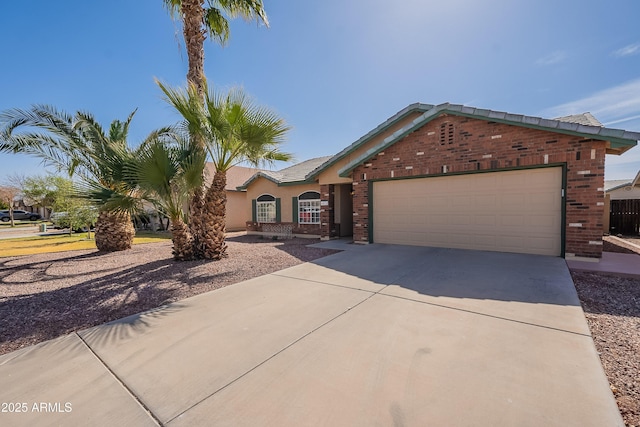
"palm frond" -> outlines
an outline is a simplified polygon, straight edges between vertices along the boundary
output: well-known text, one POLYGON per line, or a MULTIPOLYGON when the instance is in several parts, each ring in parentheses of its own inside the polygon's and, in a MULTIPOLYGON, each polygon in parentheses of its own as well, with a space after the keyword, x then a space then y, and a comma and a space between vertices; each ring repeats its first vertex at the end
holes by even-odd
POLYGON ((256 165, 291 159, 290 155, 281 151, 279 147, 284 143, 287 134, 291 128, 273 110, 258 105, 239 87, 233 88, 226 92, 217 92, 204 86, 204 103, 193 85, 185 88, 172 88, 157 82, 164 94, 166 101, 176 109, 183 117, 180 129, 192 137, 192 145, 195 138, 204 143, 209 156, 217 171, 225 171, 235 164, 246 162, 256 165))
POLYGON ((229 22, 219 9, 215 7, 210 7, 205 9, 204 14, 205 27, 210 37, 215 40, 221 45, 224 46, 227 44, 230 34, 229 22))
POLYGON ((210 6, 213 3, 217 3, 219 7, 229 14, 229 16, 233 18, 240 17, 246 20, 255 20, 264 23, 265 26, 269 27, 269 23, 263 4, 262 0, 208 0, 210 6))

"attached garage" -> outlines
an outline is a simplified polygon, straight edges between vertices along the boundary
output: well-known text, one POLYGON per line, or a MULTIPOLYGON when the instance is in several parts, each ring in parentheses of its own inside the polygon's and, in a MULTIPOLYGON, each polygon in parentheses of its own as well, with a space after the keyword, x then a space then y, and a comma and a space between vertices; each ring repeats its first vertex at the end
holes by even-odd
POLYGON ((563 167, 544 167, 540 168, 407 179, 400 179, 372 182, 372 208, 372 241, 378 243, 430 246, 560 256, 562 252, 563 199, 562 195, 563 167))

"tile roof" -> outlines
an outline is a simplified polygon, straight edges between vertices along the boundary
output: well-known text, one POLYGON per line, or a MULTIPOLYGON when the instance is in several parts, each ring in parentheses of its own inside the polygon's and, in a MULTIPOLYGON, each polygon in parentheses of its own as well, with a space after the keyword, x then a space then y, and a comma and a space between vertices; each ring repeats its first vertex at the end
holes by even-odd
POLYGON ((633 179, 628 179, 626 180, 608 180, 604 181, 604 188, 605 192, 613 190, 622 187, 626 186, 631 184, 632 180, 633 179))
POLYGON ((304 182, 308 173, 331 158, 333 156, 325 156, 307 160, 277 171, 270 171, 262 170, 254 174, 247 180, 243 184, 238 186, 238 189, 245 189, 252 182, 259 177, 263 177, 272 181, 278 184, 287 184, 300 182, 304 182))
POLYGON ((640 187, 640 169, 634 179, 621 180, 612 180, 604 182, 604 188, 606 192, 614 190, 619 188, 628 186, 635 187, 640 187))
MULTIPOLYGON (((238 166, 232 166, 227 172, 226 176, 227 180, 225 189, 228 191, 237 191, 237 187, 241 186, 245 182, 255 174, 261 171, 261 169, 238 166)), ((205 168, 205 174, 207 183, 211 183, 215 172, 215 168, 212 162, 207 162, 205 168)))
POLYGON ((571 123, 575 123, 588 126, 595 126, 604 127, 604 125, 598 120, 589 112, 584 112, 586 113, 579 114, 560 117, 555 118, 554 120, 571 123))
POLYGON ((284 169, 277 172, 282 176, 281 181, 284 182, 288 182, 303 181, 308 173, 327 161, 334 156, 325 156, 307 160, 284 169))

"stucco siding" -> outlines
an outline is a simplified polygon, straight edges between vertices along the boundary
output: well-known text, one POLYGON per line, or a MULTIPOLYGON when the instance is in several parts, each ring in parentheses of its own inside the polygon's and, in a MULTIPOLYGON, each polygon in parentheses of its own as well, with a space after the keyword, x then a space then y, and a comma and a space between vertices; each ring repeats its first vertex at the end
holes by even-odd
POLYGON ((607 193, 610 197, 611 200, 639 199, 640 199, 640 188, 638 187, 632 188, 631 190, 627 190, 623 187, 609 192, 607 193))
POLYGON ((278 187, 275 183, 264 178, 260 177, 248 187, 246 197, 246 204, 248 207, 247 215, 245 221, 251 221, 251 201, 263 194, 269 194, 281 199, 281 222, 298 222, 292 218, 292 199, 307 191, 320 191, 320 186, 316 184, 289 185, 278 187))
POLYGON ((424 113, 414 112, 398 122, 385 131, 377 135, 368 141, 353 152, 347 155, 330 167, 325 170, 318 176, 319 184, 334 184, 351 183, 353 179, 339 177, 338 172, 339 170, 371 148, 381 143, 389 135, 405 126, 424 113))
POLYGON ((227 231, 237 231, 246 229, 246 220, 251 218, 251 209, 250 202, 247 203, 246 193, 237 191, 227 191, 227 203, 226 207, 227 211, 226 216, 226 227, 227 231))

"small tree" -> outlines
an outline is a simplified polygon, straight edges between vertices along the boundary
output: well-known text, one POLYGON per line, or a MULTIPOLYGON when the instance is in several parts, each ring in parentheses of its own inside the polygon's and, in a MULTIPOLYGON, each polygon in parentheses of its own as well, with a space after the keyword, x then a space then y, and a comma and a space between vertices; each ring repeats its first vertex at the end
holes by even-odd
POLYGON ((78 193, 71 180, 58 177, 55 181, 56 186, 52 193, 53 202, 51 207, 57 212, 65 212, 64 217, 60 219, 60 224, 65 227, 69 226, 69 233, 72 234, 74 229, 80 229, 87 226, 89 239, 91 235, 91 225, 95 223, 97 219, 97 210, 84 198, 78 197, 78 193))
POLYGON ((62 177, 54 175, 47 175, 45 176, 38 175, 25 178, 22 189, 22 193, 25 199, 30 200, 34 205, 51 211, 52 210, 57 198, 61 197, 60 191, 66 187, 71 181, 62 177))
POLYGON ((13 203, 16 196, 20 193, 20 189, 14 186, 8 185, 4 186, 0 186, 0 199, 3 203, 8 205, 9 212, 11 224, 11 227, 15 227, 15 223, 13 213, 13 203))

